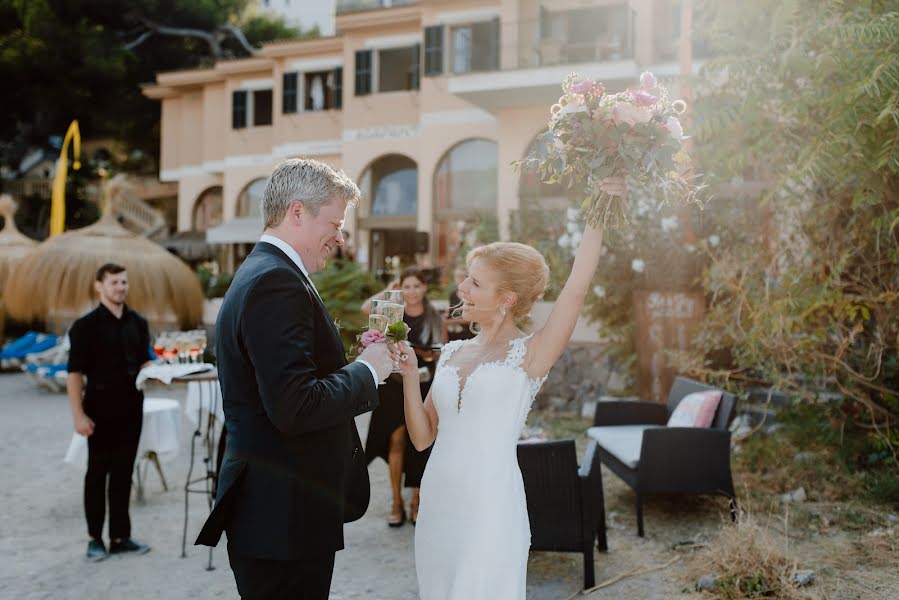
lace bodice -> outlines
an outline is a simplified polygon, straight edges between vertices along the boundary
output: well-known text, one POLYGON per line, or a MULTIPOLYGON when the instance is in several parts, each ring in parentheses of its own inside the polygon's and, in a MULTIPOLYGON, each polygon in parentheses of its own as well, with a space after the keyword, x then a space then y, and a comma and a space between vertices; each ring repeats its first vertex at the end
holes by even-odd
MULTIPOLYGON (((444 346, 438 364, 435 379, 434 401, 441 421, 449 415, 449 408, 454 408, 457 416, 461 417, 466 410, 466 405, 472 402, 479 404, 487 403, 502 404, 509 411, 501 411, 507 415, 511 413, 516 415, 512 433, 517 438, 522 429, 531 406, 546 377, 530 378, 522 367, 531 335, 510 340, 505 357, 468 366, 453 364, 452 356, 466 341, 457 339, 444 346), (462 373, 464 367, 468 372, 462 373)), ((492 414, 484 405, 478 407, 474 414, 492 414)))

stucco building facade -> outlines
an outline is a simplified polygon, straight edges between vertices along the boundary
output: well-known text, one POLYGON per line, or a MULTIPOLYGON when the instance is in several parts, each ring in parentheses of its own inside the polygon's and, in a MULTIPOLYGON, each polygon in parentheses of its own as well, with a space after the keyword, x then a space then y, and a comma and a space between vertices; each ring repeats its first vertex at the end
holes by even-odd
POLYGON ((573 71, 603 81, 612 92, 634 85, 643 69, 665 78, 677 78, 681 4, 672 0, 422 0, 393 2, 338 2, 334 37, 266 44, 255 57, 219 62, 211 68, 158 74, 155 83, 144 87, 144 93, 162 104, 160 179, 178 184, 178 231, 206 231, 209 242, 251 244, 261 233, 258 204, 265 181, 275 165, 285 158, 303 156, 324 160, 344 170, 363 190, 363 199, 346 223, 359 260, 379 269, 387 256, 445 266, 457 259, 456 248, 465 223, 480 215, 497 219, 500 237, 509 236, 510 216, 525 197, 560 195, 550 186, 541 186, 533 174, 516 174, 509 164, 525 156, 544 125, 565 76, 573 71))

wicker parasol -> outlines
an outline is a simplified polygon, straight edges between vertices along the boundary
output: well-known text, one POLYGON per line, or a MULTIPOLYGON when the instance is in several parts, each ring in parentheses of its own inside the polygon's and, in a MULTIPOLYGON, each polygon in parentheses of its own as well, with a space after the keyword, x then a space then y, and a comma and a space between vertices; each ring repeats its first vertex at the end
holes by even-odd
POLYGON ((37 242, 19 232, 14 221, 14 214, 16 210, 16 204, 9 195, 5 194, 0 197, 0 215, 4 218, 5 224, 0 233, 0 295, 1 297, 12 267, 37 246, 37 242))
POLYGON ((122 227, 114 218, 115 211, 110 209, 120 196, 131 192, 123 176, 117 176, 108 183, 108 205, 102 218, 91 226, 63 233, 48 239, 17 264, 10 275, 6 297, 6 307, 9 315, 25 322, 44 321, 49 328, 59 333, 74 320, 89 310, 97 301, 93 286, 96 270, 103 264, 109 262, 120 264, 127 269, 129 280, 128 304, 157 327, 175 323, 185 329, 197 326, 202 318, 203 294, 197 277, 184 263, 153 242, 122 227))

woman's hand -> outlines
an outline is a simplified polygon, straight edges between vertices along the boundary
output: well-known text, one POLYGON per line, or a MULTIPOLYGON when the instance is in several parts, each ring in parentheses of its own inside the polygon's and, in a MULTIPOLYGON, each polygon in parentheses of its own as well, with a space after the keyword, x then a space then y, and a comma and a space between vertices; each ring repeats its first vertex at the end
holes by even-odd
POLYGON ((617 176, 611 176, 603 179, 600 183, 600 190, 612 196, 627 197, 627 186, 624 178, 617 176))
POLYGON ((400 358, 399 363, 401 375, 405 379, 408 377, 413 377, 417 380, 419 376, 419 367, 416 353, 408 343, 404 342, 399 342, 399 348, 400 358))

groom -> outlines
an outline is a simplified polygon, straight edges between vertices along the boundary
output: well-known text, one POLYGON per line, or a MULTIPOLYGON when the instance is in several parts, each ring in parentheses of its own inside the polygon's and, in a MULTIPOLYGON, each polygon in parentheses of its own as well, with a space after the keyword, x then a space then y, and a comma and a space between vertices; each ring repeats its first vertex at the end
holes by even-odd
POLYGON ((227 446, 217 485, 216 505, 195 543, 216 546, 223 531, 227 533, 229 559, 241 598, 327 600, 336 552, 344 547, 343 523, 361 517, 368 505, 369 485, 366 462, 353 418, 377 406, 377 384, 389 375, 394 360, 385 344, 369 345, 355 362, 347 365, 340 335, 308 275, 322 269, 326 259, 341 244, 346 208, 357 203, 360 191, 345 174, 315 160, 290 159, 277 166, 270 178, 261 201, 266 231, 237 272, 218 314, 216 347, 227 433, 227 446))

